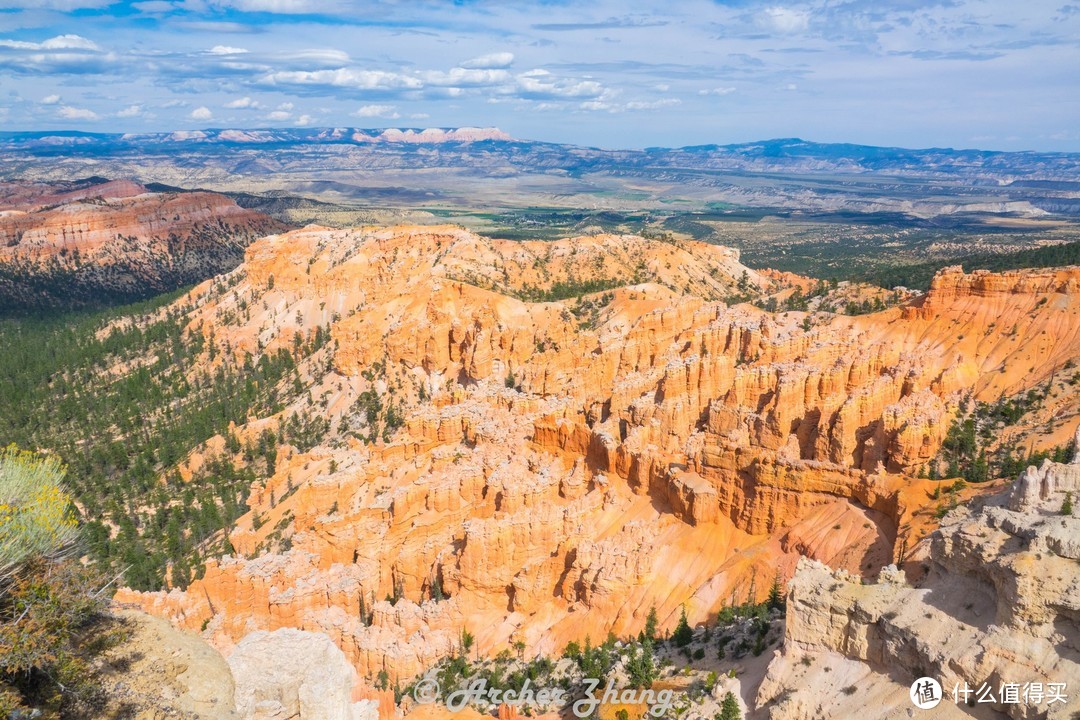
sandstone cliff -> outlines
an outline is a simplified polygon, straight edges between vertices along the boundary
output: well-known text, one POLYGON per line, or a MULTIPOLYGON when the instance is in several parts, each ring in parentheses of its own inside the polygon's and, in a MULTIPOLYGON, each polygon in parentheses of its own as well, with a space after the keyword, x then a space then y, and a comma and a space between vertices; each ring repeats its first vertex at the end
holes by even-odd
POLYGON ((928 675, 940 681, 947 698, 937 711, 941 717, 965 717, 971 711, 963 700, 972 697, 979 714, 994 710, 1015 719, 1070 718, 1080 709, 1076 683, 1080 673, 1080 517, 1061 514, 1065 493, 1080 494, 1080 451, 1072 464, 1047 463, 1027 469, 1010 490, 953 511, 919 551, 930 572, 913 586, 892 566, 883 571, 875 584, 867 585, 814 561, 802 560, 791 583, 785 641, 758 693, 757 702, 774 718, 842 717, 858 709, 861 718, 906 717, 908 688, 915 679, 928 675), (859 689, 847 697, 836 691, 846 685, 859 689), (1006 685, 1015 685, 1019 699, 1006 694, 1006 685), (984 683, 991 688, 989 695, 980 695, 984 683), (958 687, 959 708, 952 696, 958 687), (969 687, 975 695, 959 694, 969 687), (1030 687, 1039 687, 1037 700, 1030 687), (1049 700, 1061 693, 1063 701, 1049 700), (881 699, 868 704, 868 696, 881 699))
MULTIPOLYGON (((951 271, 917 304, 860 317, 767 312, 722 301, 739 289, 774 292, 776 280, 741 266, 736 252, 710 245, 607 235, 546 243, 494 241, 451 227, 333 230, 311 227, 251 243, 239 269, 192 292, 191 328, 221 352, 256 355, 328 337, 304 365, 311 384, 307 400, 234 430, 242 442, 312 409, 329 420, 329 432, 308 452, 280 446, 273 476, 252 486, 248 513, 229 534, 237 554, 213 563, 186 592, 122 595, 189 629, 200 630, 226 651, 253 631, 296 628, 328 634, 369 684, 382 668, 403 683, 458 647, 463 628, 474 634, 482 654, 521 640, 531 652, 558 652, 568 640, 638 632, 651 605, 670 628, 684 605, 696 623, 733 598, 764 594, 775 574, 790 575, 800 555, 868 576, 920 539, 912 515, 929 502, 928 486, 911 478, 937 451, 962 396, 990 399, 1034 386, 1080 352, 1080 269, 974 277, 951 271)), ((243 464, 219 442, 214 453, 243 464)))
POLYGON ((178 192, 156 193, 128 180, 99 183, 0 183, 0 310, 56 306, 66 307, 148 297, 230 270, 241 261, 244 246, 256 237, 283 229, 283 225, 257 212, 242 209, 226 196, 204 192, 178 192))

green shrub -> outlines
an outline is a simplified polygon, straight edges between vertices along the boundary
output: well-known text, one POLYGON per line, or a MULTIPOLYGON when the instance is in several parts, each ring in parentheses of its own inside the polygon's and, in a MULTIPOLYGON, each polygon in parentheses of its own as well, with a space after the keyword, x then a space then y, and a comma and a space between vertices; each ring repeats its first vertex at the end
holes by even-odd
POLYGON ((71 503, 62 486, 65 469, 56 457, 42 457, 19 450, 12 446, 0 452, 0 582, 8 578, 25 563, 33 559, 53 560, 60 557, 73 546, 78 536, 77 522, 71 510, 71 503))
POLYGON ((95 680, 93 658, 124 638, 103 614, 109 596, 98 591, 104 584, 96 573, 75 560, 52 562, 35 559, 27 563, 8 582, 0 602, 0 710, 26 710, 32 708, 58 713, 63 718, 99 717, 95 711, 102 698, 101 684, 95 680))
POLYGON ((67 556, 76 546, 79 530, 69 498, 62 485, 66 470, 58 459, 17 450, 12 446, 0 452, 0 717, 10 717, 17 711, 28 717, 31 708, 69 718, 92 717, 101 696, 100 684, 94 680, 92 658, 122 638, 112 630, 89 631, 105 619, 104 610, 109 598, 101 589, 106 586, 96 571, 67 556))

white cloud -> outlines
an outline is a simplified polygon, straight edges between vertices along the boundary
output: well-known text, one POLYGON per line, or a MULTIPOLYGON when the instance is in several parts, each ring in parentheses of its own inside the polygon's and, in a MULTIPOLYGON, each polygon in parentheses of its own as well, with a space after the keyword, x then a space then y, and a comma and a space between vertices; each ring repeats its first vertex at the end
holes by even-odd
POLYGON ((103 51, 95 42, 79 35, 65 33, 39 42, 16 40, 0 40, 0 66, 8 68, 19 74, 77 74, 109 71, 122 57, 115 53, 103 51))
POLYGON ((162 104, 161 108, 167 108, 186 107, 189 103, 185 101, 177 99, 172 99, 162 104))
POLYGON ((665 107, 669 107, 681 104, 681 100, 674 98, 667 98, 654 101, 632 101, 625 104, 624 107, 627 110, 646 110, 657 109, 665 107))
POLYGON ((150 14, 157 14, 170 12, 178 7, 174 3, 166 0, 141 0, 143 1, 131 3, 133 7, 140 12, 150 14))
POLYGON ((276 85, 327 86, 371 90, 419 89, 424 85, 419 78, 394 72, 375 70, 360 70, 345 68, 339 68, 332 70, 304 71, 280 71, 269 73, 260 80, 265 84, 276 85))
POLYGON ((44 97, 40 100, 40 104, 45 105, 53 105, 61 103, 61 97, 57 94, 52 94, 44 97))
POLYGON ((302 114, 296 119, 295 124, 297 126, 308 126, 314 122, 314 117, 310 115, 306 114, 302 114))
POLYGON ((498 69, 470 69, 462 67, 455 67, 446 72, 438 71, 429 71, 422 74, 423 79, 430 85, 438 87, 486 87, 507 83, 512 78, 506 70, 498 69))
POLYGON ((730 94, 736 91, 736 87, 717 87, 715 88, 698 90, 698 95, 717 95, 721 96, 730 94))
POLYGON ((231 55, 244 54, 249 52, 247 49, 243 48, 221 45, 216 45, 206 52, 210 54, 217 55, 231 55))
POLYGON ((394 105, 384 105, 375 104, 362 106, 353 115, 363 118, 375 118, 396 119, 400 117, 394 105))
POLYGON ((300 65, 307 65, 324 66, 332 68, 344 67, 351 63, 351 58, 346 52, 332 48, 314 48, 285 53, 276 54, 281 60, 300 65))
POLYGON ((408 116, 411 119, 427 119, 431 116, 427 113, 413 113, 408 116))
POLYGON ((80 108, 64 105, 59 108, 58 113, 59 117, 69 120, 81 120, 94 121, 99 119, 99 115, 95 112, 89 109, 84 108, 80 108))
POLYGON ((137 104, 133 104, 117 112, 116 116, 121 118, 136 117, 142 114, 142 107, 137 104))
POLYGON ((33 4, 22 0, 0 0, 0 9, 26 9, 30 7, 39 10, 53 10, 65 12, 80 9, 93 9, 105 7, 114 4, 116 0, 34 0, 33 4))
POLYGON ((599 82, 592 80, 582 80, 558 78, 546 70, 536 69, 518 75, 516 79, 517 87, 521 94, 528 97, 545 98, 598 98, 605 93, 605 88, 599 82))
POLYGON ((460 67, 468 69, 504 69, 510 67, 514 60, 514 54, 509 52, 495 52, 476 57, 461 63, 460 67))
POLYGON ((778 32, 788 34, 802 31, 808 28, 811 14, 806 10, 776 6, 764 8, 761 14, 760 19, 762 24, 778 32))
POLYGON ((221 9, 233 9, 245 12, 265 12, 279 14, 296 14, 301 13, 324 12, 337 8, 332 8, 323 0, 211 0, 210 4, 221 9))
POLYGON ((294 109, 294 104, 291 102, 284 102, 279 104, 277 108, 279 110, 286 111, 290 111, 294 109))
POLYGON ((580 104, 580 109, 588 111, 604 111, 612 113, 618 113, 632 111, 651 110, 674 106, 681 104, 681 100, 674 98, 666 98, 653 101, 632 101, 625 103, 613 103, 604 99, 587 101, 580 104))
POLYGON ((266 115, 266 119, 272 121, 278 122, 287 120, 291 117, 291 113, 286 111, 276 110, 278 111, 273 111, 266 115))
POLYGON ((100 47, 91 40, 75 34, 66 34, 50 38, 40 43, 11 40, 0 40, 0 47, 23 50, 69 50, 100 51, 100 47))
POLYGON ((202 121, 210 120, 213 117, 212 112, 207 106, 200 106, 192 111, 190 114, 190 118, 195 120, 202 121))
POLYGON ((231 109, 260 109, 262 105, 248 96, 244 96, 244 97, 233 100, 225 104, 225 107, 231 109))

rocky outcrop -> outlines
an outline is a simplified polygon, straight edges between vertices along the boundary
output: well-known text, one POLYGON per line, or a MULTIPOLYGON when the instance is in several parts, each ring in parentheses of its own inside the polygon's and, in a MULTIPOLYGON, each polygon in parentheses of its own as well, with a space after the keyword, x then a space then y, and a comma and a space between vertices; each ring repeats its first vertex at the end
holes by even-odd
POLYGON ((1075 456, 1071 465, 1063 465, 1047 461, 1040 467, 1029 466, 1013 486, 1008 499, 1008 506, 1011 511, 1022 512, 1038 507, 1042 503, 1065 493, 1071 493, 1073 497, 1080 498, 1080 426, 1074 437, 1075 456))
POLYGON ((236 686, 236 706, 238 714, 246 720, 375 720, 379 717, 378 704, 374 699, 352 703, 352 691, 355 684, 355 672, 339 649, 325 635, 289 629, 280 629, 272 633, 258 632, 249 634, 236 647, 227 660, 236 686))
POLYGON ((559 652, 568 640, 637 634, 654 605, 663 626, 673 627, 683 607, 697 623, 733 599, 764 594, 776 574, 790 575, 802 554, 864 576, 895 560, 902 534, 931 495, 912 477, 938 450, 962 397, 991 398, 1037 385, 1080 350, 1080 296, 1073 289, 1080 270, 1062 270, 1049 285, 1020 272, 973 293, 965 280, 939 300, 942 284, 918 306, 856 317, 767 312, 722 301, 740 287, 751 293, 777 290, 777 281, 742 266, 733 250, 697 243, 602 235, 548 243, 493 241, 454 227, 310 228, 254 242, 237 271, 193 291, 190 329, 222 352, 253 356, 323 339, 301 369, 310 393, 278 415, 235 429, 242 441, 313 407, 331 423, 326 437, 307 453, 281 446, 272 477, 256 481, 247 500, 251 510, 229 534, 237 555, 212 562, 186 592, 124 595, 229 649, 251 631, 292 627, 328 635, 369 684, 382 669, 403 683, 458 648, 464 628, 475 636, 477 651, 490 654, 520 640, 531 652, 559 652))
POLYGON ((118 610, 116 619, 124 625, 119 633, 106 624, 111 635, 98 641, 108 647, 93 668, 95 681, 103 691, 99 717, 123 717, 135 720, 248 720, 236 713, 233 701, 234 686, 231 674, 224 658, 205 642, 192 634, 181 632, 163 620, 132 610, 118 610))
MULTIPOLYGON (((514 141, 513 137, 497 128, 462 127, 454 129, 428 128, 422 130, 390 128, 377 133, 372 131, 353 130, 349 136, 355 143, 383 142, 390 143, 429 144, 456 143, 467 143, 487 141, 514 141)), ((322 136, 329 138, 328 134, 322 136)))
POLYGON ((844 697, 819 692, 828 680, 821 675, 830 664, 846 668, 847 677, 857 678, 860 700, 870 691, 887 698, 881 705, 864 706, 863 718, 895 717, 907 704, 908 685, 924 675, 938 679, 947 692, 942 716, 964 716, 953 702, 953 689, 980 691, 985 682, 992 689, 990 707, 1014 719, 1065 718, 1080 709, 1080 698, 1072 687, 1080 674, 1080 518, 1060 513, 1065 492, 1076 485, 1078 465, 1047 462, 1040 468, 1029 468, 1009 492, 986 498, 984 502, 954 510, 920 550, 929 573, 915 585, 907 584, 903 574, 890 565, 870 586, 812 560, 802 560, 790 585, 785 643, 758 692, 758 705, 768 707, 771 718, 808 718, 816 715, 839 716, 844 697), (1064 695, 1063 702, 1023 699, 1014 701, 1002 695, 1002 685, 1036 686, 1046 695, 1064 695))
POLYGON ((70 306, 136 299, 171 290, 232 269, 242 260, 244 247, 255 237, 282 229, 283 225, 257 212, 241 208, 225 196, 204 192, 153 193, 130 180, 90 184, 0 184, 0 310, 31 307, 70 306))

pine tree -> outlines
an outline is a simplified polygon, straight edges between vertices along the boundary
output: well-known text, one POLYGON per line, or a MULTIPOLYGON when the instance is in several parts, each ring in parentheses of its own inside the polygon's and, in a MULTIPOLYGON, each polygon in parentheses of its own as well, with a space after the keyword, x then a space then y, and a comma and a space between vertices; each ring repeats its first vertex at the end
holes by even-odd
POLYGON ((1066 492, 1064 501, 1062 505, 1061 512, 1064 515, 1073 515, 1073 500, 1071 492, 1066 492))
POLYGON ((658 624, 658 620, 655 606, 651 606, 647 617, 645 627, 643 631, 643 640, 651 642, 655 642, 657 636, 658 624))
POLYGON ((677 647, 684 647, 690 644, 693 639, 693 632, 688 623, 685 607, 682 610, 679 622, 673 635, 673 639, 677 647))
POLYGON ((774 578, 774 582, 770 588, 766 603, 769 610, 778 609, 783 610, 785 605, 785 599, 782 590, 779 573, 774 578))
POLYGON ((742 714, 737 701, 733 693, 729 691, 725 695, 721 706, 721 710, 717 717, 717 720, 742 720, 742 714))
POLYGON ((461 655, 463 657, 467 656, 475 641, 475 637, 465 629, 462 629, 460 641, 461 655))
POLYGON ((653 655, 653 645, 651 641, 645 640, 637 651, 632 654, 626 664, 626 670, 632 687, 637 688, 649 687, 657 677, 657 673, 653 655))

